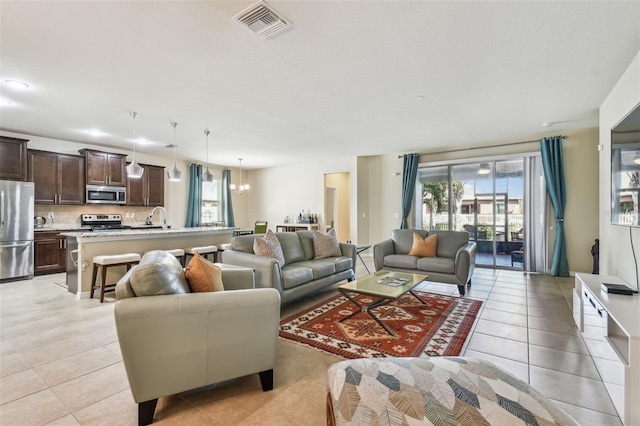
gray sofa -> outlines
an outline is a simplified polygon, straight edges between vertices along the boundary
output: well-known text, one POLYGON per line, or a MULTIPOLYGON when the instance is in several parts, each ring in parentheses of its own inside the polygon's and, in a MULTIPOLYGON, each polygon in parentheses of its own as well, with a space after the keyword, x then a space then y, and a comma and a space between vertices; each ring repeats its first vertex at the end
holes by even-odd
POLYGON ((476 243, 469 240, 469 232, 459 231, 430 231, 415 229, 397 229, 392 231, 392 238, 379 243, 373 246, 374 260, 376 271, 383 269, 428 275, 430 281, 448 283, 457 285, 461 295, 465 295, 465 285, 470 284, 474 269, 476 254, 476 243), (424 238, 429 235, 437 234, 437 248, 436 257, 423 257, 409 256, 413 241, 414 231, 424 238))
POLYGON ((283 232, 275 233, 282 247, 285 260, 285 264, 281 267, 275 259, 256 255, 253 250, 254 239, 263 235, 245 235, 233 237, 229 249, 222 252, 222 263, 253 268, 255 272, 256 288, 264 287, 277 289, 280 294, 282 303, 284 303, 312 292, 344 280, 350 280, 355 278, 356 259, 356 245, 340 243, 342 256, 319 259, 314 259, 313 231, 299 231, 295 232, 283 232))

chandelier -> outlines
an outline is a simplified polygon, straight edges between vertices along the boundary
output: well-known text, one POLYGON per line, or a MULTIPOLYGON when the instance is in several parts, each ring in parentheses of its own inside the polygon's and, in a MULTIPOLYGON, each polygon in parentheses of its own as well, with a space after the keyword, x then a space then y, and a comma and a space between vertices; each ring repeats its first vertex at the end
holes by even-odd
POLYGON ((232 191, 236 191, 238 194, 242 194, 244 192, 249 190, 249 184, 242 185, 242 168, 241 161, 242 163, 242 158, 238 158, 240 164, 239 168, 240 174, 239 181, 239 185, 237 186, 234 184, 230 184, 229 187, 232 191))

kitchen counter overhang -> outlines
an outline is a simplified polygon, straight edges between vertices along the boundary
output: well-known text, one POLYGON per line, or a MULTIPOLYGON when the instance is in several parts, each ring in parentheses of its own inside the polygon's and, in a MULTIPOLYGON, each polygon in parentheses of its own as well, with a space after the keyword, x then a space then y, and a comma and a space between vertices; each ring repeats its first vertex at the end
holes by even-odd
POLYGON ((117 240, 120 241, 124 239, 129 240, 133 240, 151 238, 164 238, 168 237, 173 238, 182 236, 205 235, 230 234, 237 228, 229 227, 204 227, 182 228, 169 228, 165 230, 155 227, 140 229, 134 229, 103 231, 61 232, 62 236, 77 238, 79 242, 83 241, 88 242, 95 242, 100 241, 104 242, 117 240))
MULTIPOLYGON (((90 294, 93 265, 92 260, 94 256, 103 255, 113 255, 127 253, 137 253, 141 255, 152 250, 166 250, 197 246, 212 245, 219 245, 230 242, 235 227, 198 227, 196 228, 182 228, 178 229, 170 228, 166 230, 158 229, 139 229, 104 231, 61 232, 62 235, 77 242, 77 251, 74 255, 69 251, 68 256, 75 256, 70 259, 77 263, 77 285, 69 286, 69 291, 73 292, 79 298, 88 298, 90 294)), ((116 282, 126 271, 124 267, 110 268, 107 280, 109 284, 116 282)))

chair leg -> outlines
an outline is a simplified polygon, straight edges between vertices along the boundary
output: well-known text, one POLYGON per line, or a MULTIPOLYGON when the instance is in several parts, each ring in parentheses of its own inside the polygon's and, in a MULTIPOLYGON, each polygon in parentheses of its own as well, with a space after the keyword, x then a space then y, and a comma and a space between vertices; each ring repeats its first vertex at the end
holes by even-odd
POLYGON ((96 283, 98 268, 96 264, 93 264, 92 283, 91 287, 90 298, 93 298, 94 294, 94 291, 96 287, 96 283))
POLYGON ((144 426, 148 425, 152 423, 154 414, 158 400, 157 398, 152 400, 146 401, 138 404, 138 426, 144 426))
POLYGON ((259 373, 260 379, 263 391, 268 391, 273 389, 273 369, 272 369, 260 372, 259 373))
POLYGON ((465 285, 461 285, 461 286, 459 285, 458 287, 460 295, 463 296, 465 295, 465 285))
POLYGON ((107 274, 107 269, 106 265, 102 265, 102 279, 100 295, 100 303, 104 303, 104 297, 106 284, 107 274))

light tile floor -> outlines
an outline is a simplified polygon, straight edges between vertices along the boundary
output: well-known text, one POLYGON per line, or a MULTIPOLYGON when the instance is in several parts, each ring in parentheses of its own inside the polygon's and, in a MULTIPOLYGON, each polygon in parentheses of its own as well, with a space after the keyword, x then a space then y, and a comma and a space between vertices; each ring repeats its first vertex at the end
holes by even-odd
MULTIPOLYGON (((95 299, 78 299, 52 281, 64 281, 64 274, 37 277, 33 280, 0 284, 0 422, 1 426, 52 425, 136 425, 138 408, 131 397, 119 350, 113 317, 113 299, 103 304, 95 299)), ((598 337, 584 338, 578 331, 572 319, 570 304, 573 279, 476 268, 472 285, 466 296, 486 301, 463 351, 463 355, 485 359, 496 363, 532 385, 563 408, 582 425, 617 425, 621 424, 596 367, 606 368, 608 363, 615 365, 615 356, 598 337)), ((273 392, 262 392, 257 374, 160 399, 153 424, 178 425, 325 425, 326 371, 328 366, 341 359, 288 341, 280 340, 273 392)), ((281 317, 289 316, 336 293, 333 287, 283 306, 281 317)), ((428 282, 422 285, 423 290, 458 295, 456 286, 428 282)), ((366 274, 358 260, 358 277, 366 274)), ((363 257, 372 271, 372 258, 363 257)))

